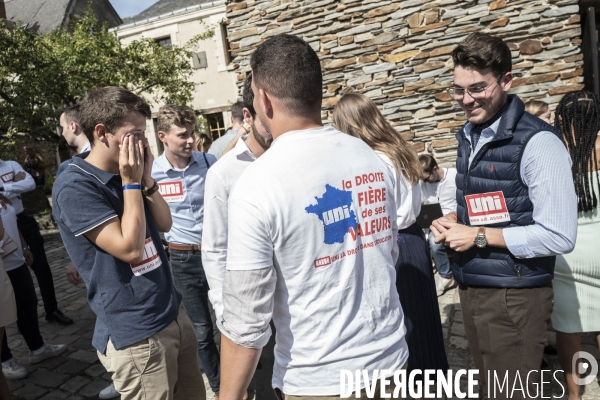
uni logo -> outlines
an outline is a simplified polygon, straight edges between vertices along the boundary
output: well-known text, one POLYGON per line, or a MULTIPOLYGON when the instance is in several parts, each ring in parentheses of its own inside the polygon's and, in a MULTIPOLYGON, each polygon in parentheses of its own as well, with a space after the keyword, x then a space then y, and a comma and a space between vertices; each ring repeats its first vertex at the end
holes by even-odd
POLYGON ((492 192, 465 196, 468 211, 469 219, 471 225, 484 225, 510 221, 510 218, 503 193, 500 191, 492 192))
POLYGON ((14 172, 12 171, 10 172, 9 172, 0 176, 1 179, 3 183, 5 183, 12 182, 14 178, 14 172))
POLYGON ((172 196, 179 196, 183 194, 183 186, 181 181, 177 181, 173 182, 159 183, 159 191, 163 197, 172 196))
POLYGON ((494 212, 506 212, 507 210, 506 206, 502 192, 493 192, 484 194, 467 196, 468 202, 468 207, 471 215, 483 214, 491 211, 494 212))
POLYGON ((317 268, 326 266, 331 264, 331 257, 329 256, 325 256, 327 257, 324 257, 317 259, 314 260, 314 267, 317 268))
POLYGON ((324 225, 328 225, 349 218, 350 218, 350 212, 348 206, 341 206, 343 207, 338 207, 332 210, 322 213, 324 225))

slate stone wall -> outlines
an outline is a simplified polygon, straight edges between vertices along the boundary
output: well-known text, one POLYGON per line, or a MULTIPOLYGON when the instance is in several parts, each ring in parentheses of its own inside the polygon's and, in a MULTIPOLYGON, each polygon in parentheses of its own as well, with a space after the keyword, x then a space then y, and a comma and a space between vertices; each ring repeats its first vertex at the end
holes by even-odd
POLYGON ((583 61, 578 0, 413 0, 391 1, 369 0, 308 0, 300 1, 278 0, 234 1, 227 4, 228 36, 240 90, 249 68, 249 58, 253 50, 268 37, 281 33, 295 34, 304 38, 317 52, 321 60, 324 74, 324 98, 322 110, 324 119, 330 121, 333 107, 346 91, 362 92, 374 100, 391 123, 420 153, 431 152, 444 164, 453 163, 456 152, 455 132, 464 122, 464 114, 446 92, 452 82, 452 64, 450 53, 470 32, 481 31, 496 35, 508 42, 512 51, 514 80, 512 92, 525 100, 536 98, 547 102, 554 108, 564 93, 583 88, 583 61))

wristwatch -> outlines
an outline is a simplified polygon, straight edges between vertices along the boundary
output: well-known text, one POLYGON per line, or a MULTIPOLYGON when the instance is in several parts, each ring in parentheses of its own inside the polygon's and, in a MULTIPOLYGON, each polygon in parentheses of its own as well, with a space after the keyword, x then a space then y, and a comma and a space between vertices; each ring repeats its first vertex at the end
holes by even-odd
POLYGON ((485 248, 488 244, 485 233, 485 227, 480 227, 474 240, 475 245, 479 248, 485 248))
POLYGON ((28 250, 31 248, 26 244, 24 245, 22 245, 22 250, 28 250))

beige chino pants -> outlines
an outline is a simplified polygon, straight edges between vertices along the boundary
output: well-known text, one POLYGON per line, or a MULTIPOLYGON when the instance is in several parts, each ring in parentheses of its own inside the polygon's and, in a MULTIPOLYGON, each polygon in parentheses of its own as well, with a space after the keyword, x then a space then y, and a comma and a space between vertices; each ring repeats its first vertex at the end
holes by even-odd
POLYGON ((192 323, 181 307, 177 319, 161 331, 147 339, 121 349, 116 350, 109 339, 105 356, 98 352, 98 356, 101 362, 107 370, 112 373, 112 378, 116 389, 121 395, 121 400, 180 400, 185 399, 206 400, 206 392, 198 361, 197 341, 192 323))

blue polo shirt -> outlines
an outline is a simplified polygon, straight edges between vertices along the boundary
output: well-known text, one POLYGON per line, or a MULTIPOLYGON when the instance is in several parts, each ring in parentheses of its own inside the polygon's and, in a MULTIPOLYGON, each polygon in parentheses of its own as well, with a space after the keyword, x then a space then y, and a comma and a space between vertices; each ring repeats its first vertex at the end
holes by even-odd
POLYGON ((124 206, 121 176, 98 169, 80 157, 86 157, 89 153, 74 157, 72 162, 54 183, 52 194, 53 202, 53 216, 59 227, 67 252, 87 286, 89 305, 97 316, 92 345, 104 355, 109 338, 117 350, 138 342, 159 332, 177 318, 181 296, 174 287, 167 258, 161 243, 160 236, 145 200, 146 234, 144 261, 137 264, 129 264, 114 257, 93 244, 83 234, 115 217, 122 218, 124 206))
POLYGON ((165 234, 165 239, 169 242, 180 244, 201 244, 202 238, 204 207, 204 187, 208 168, 217 161, 215 156, 201 152, 194 151, 185 169, 177 169, 171 165, 164 153, 153 162, 152 175, 159 185, 159 191, 169 206, 171 211, 173 222, 171 230, 165 234))

